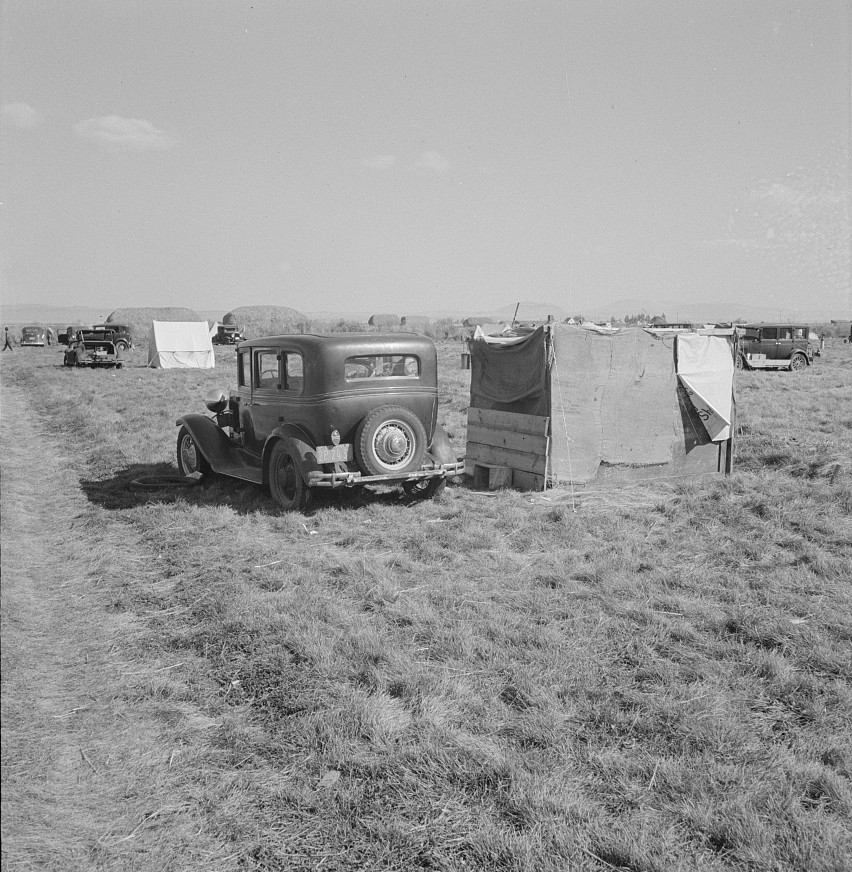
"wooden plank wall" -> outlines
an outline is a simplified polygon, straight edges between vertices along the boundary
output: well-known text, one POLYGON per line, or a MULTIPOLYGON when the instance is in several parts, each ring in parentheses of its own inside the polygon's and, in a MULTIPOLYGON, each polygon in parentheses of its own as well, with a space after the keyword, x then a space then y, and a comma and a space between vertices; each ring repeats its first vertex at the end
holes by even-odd
POLYGON ((525 490, 544 490, 549 445, 549 418, 502 411, 469 408, 466 453, 466 473, 474 475, 475 466, 504 467, 513 470, 513 486, 525 490))

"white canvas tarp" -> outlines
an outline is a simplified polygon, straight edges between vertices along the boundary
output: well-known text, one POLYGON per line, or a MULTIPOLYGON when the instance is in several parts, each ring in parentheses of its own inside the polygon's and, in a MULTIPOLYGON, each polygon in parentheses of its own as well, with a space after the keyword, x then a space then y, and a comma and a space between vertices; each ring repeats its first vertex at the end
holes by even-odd
POLYGON ((734 365, 727 339, 719 336, 704 336, 693 333, 682 333, 677 336, 677 374, 713 442, 729 439, 732 416, 732 398, 734 365))
POLYGON ((215 357, 206 321, 190 322, 153 321, 149 337, 148 366, 159 368, 197 368, 208 369, 215 367, 215 357))

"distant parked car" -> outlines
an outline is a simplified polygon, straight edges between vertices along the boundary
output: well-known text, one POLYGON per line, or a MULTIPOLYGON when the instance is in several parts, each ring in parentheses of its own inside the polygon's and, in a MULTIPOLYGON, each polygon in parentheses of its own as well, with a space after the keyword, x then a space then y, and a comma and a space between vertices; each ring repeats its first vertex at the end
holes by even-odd
POLYGON ((796 370, 803 370, 813 362, 815 349, 809 338, 810 332, 808 325, 787 322, 748 324, 737 327, 739 352, 736 359, 737 369, 766 369, 770 368, 796 370))
POLYGON ((129 327, 126 325, 113 323, 94 324, 92 330, 96 331, 112 331, 114 335, 114 342, 117 350, 125 350, 133 347, 132 339, 129 327))
POLYGON ((211 338, 212 344, 219 345, 236 345, 245 340, 241 327, 234 325, 225 325, 219 324, 215 335, 211 338))
POLYGON ((45 346, 47 341, 47 335, 45 327, 34 325, 30 325, 22 327, 20 346, 45 346))
POLYGON ((212 415, 188 414, 178 419, 177 462, 182 475, 217 473, 267 486, 276 502, 286 510, 308 508, 315 488, 350 488, 370 483, 399 484, 411 498, 431 498, 443 488, 448 478, 464 473, 464 462, 457 459, 447 434, 438 423, 437 353, 432 339, 414 334, 338 334, 326 335, 285 335, 245 341, 237 348, 237 389, 210 394, 204 402, 212 415))

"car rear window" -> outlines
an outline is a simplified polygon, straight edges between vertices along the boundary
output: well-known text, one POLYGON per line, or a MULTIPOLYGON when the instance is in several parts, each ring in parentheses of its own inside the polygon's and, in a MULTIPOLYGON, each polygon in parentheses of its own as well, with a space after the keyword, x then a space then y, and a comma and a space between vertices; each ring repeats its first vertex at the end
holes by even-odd
POLYGON ((367 378, 418 378, 420 374, 420 359, 413 355, 365 355, 349 357, 345 362, 345 374, 347 380, 357 380, 367 378))

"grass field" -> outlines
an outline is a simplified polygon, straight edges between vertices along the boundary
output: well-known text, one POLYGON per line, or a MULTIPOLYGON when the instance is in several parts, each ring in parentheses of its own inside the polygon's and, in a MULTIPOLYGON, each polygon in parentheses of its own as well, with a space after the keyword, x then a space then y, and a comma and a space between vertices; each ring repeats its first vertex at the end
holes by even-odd
MULTIPOLYGON (((174 471, 175 418, 201 409, 205 391, 234 384, 234 351, 218 348, 215 372, 147 370, 137 348, 122 371, 65 370, 56 350, 19 350, 3 355, 3 869, 345 870, 849 870, 852 863, 852 347, 836 341, 809 371, 738 373, 738 448, 733 476, 594 492, 485 493, 454 485, 433 502, 407 504, 391 489, 350 498, 324 497, 311 515, 282 515, 258 487, 222 479, 198 488, 140 494, 127 486, 140 476, 174 471), (50 573, 29 571, 20 548, 41 548, 50 573), (44 622, 52 629, 30 644, 44 622)), ((460 369, 458 344, 440 346, 442 422, 463 454, 469 373, 460 369)))

